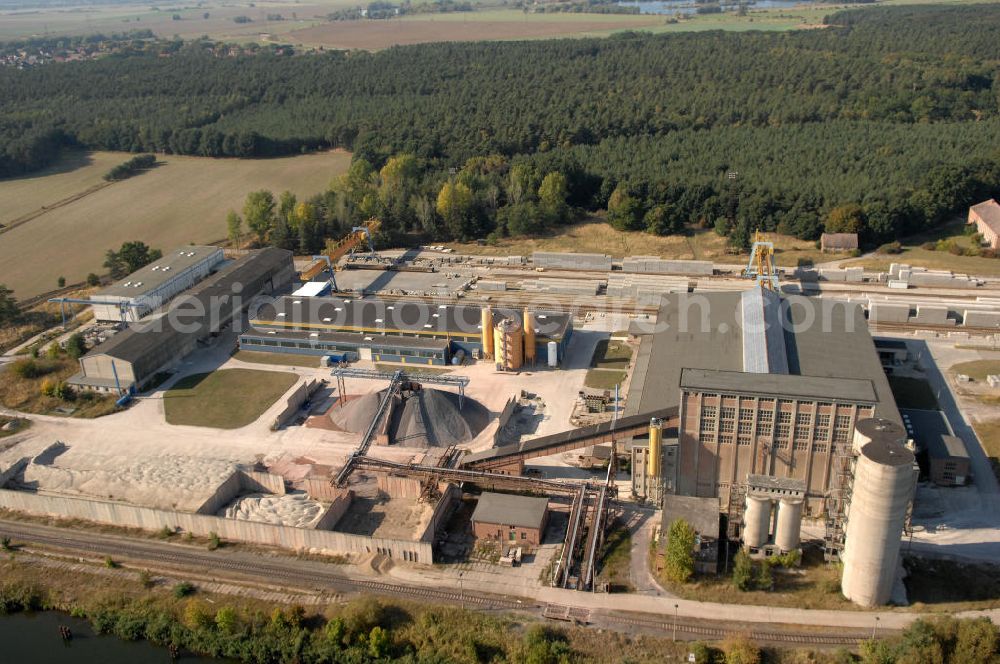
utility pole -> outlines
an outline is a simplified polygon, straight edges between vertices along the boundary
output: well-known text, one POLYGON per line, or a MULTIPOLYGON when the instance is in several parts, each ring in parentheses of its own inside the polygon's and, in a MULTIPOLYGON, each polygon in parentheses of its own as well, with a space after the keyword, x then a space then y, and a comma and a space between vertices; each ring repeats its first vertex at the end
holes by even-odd
POLYGON ((675 610, 673 625, 673 632, 672 641, 676 642, 677 626, 679 605, 676 602, 674 606, 675 610))

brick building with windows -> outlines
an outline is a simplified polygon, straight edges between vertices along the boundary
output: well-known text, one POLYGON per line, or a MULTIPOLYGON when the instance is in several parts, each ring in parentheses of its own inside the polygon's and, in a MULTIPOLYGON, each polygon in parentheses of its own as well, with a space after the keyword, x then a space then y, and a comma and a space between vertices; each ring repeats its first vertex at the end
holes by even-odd
POLYGON ((537 547, 542 541, 548 520, 548 499, 518 495, 483 492, 479 498, 471 519, 474 534, 477 539, 493 540, 509 545, 537 547))
POLYGON ((634 374, 646 377, 641 385, 632 384, 625 416, 678 405, 680 417, 676 462, 663 482, 680 495, 718 498, 722 509, 728 504, 731 490, 752 474, 802 480, 806 485, 805 510, 818 516, 834 475, 837 455, 849 451, 856 421, 875 416, 902 422, 860 306, 852 303, 793 296, 785 297, 758 287, 739 293, 673 294, 665 298, 657 322, 657 331, 642 338, 634 374))

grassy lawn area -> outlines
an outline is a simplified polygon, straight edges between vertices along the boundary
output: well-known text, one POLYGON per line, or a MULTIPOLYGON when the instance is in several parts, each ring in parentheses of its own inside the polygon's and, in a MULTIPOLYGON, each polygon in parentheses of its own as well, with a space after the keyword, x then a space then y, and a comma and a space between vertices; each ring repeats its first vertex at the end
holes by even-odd
POLYGON ((613 592, 631 592, 633 589, 629 581, 629 574, 632 542, 629 530, 619 522, 615 526, 606 539, 599 557, 599 568, 597 580, 599 584, 609 583, 613 592))
POLYGON ((931 387, 928 382, 920 379, 900 376, 889 376, 889 383, 898 407, 915 409, 934 410, 938 408, 938 403, 931 387))
POLYGON ((821 550, 811 547, 804 551, 801 567, 788 569, 777 566, 772 568, 774 587, 772 591, 739 591, 733 585, 730 577, 723 574, 721 566, 719 575, 698 575, 687 583, 678 584, 665 579, 662 573, 662 555, 657 557, 655 573, 661 584, 669 591, 684 599, 720 603, 791 607, 810 609, 847 609, 864 610, 842 596, 840 592, 840 566, 824 562, 821 550))
POLYGON ((37 359, 25 356, 0 371, 0 405, 10 409, 33 414, 43 414, 70 415, 74 417, 93 418, 115 412, 115 398, 88 391, 69 390, 62 398, 42 393, 43 386, 55 386, 63 383, 80 369, 78 362, 63 355, 57 358, 42 357, 37 359), (23 378, 16 369, 21 366, 28 370, 23 378))
POLYGON ((617 385, 624 383, 627 374, 626 370, 606 369, 595 368, 588 371, 585 377, 585 387, 596 389, 612 390, 617 385))
POLYGON ((178 425, 203 426, 224 429, 233 429, 248 425, 253 422, 296 382, 298 376, 294 373, 238 369, 229 369, 189 376, 182 379, 164 394, 164 404, 167 423, 178 425))
POLYGON ((985 381, 987 376, 993 374, 1000 374, 1000 360, 979 360, 975 361, 965 362, 951 366, 950 371, 957 374, 965 374, 977 381, 985 381))
POLYGON ((632 347, 625 343, 607 340, 600 340, 596 347, 590 365, 593 368, 612 369, 624 370, 627 366, 632 356, 633 351, 632 347))
POLYGON ((233 356, 234 359, 244 362, 282 366, 306 367, 315 368, 320 366, 321 357, 313 355, 303 355, 287 353, 273 353, 243 350, 239 350, 233 356))
POLYGON ((962 247, 969 247, 971 243, 970 237, 964 233, 965 219, 957 218, 931 231, 902 239, 903 253, 893 255, 882 255, 850 262, 850 266, 861 266, 870 271, 888 271, 890 263, 900 263, 940 270, 948 270, 959 273, 990 276, 1000 276, 1000 259, 969 256, 956 256, 947 251, 930 250, 923 247, 924 243, 950 240, 962 247))
POLYGON ((1000 419, 993 419, 995 420, 974 421, 972 425, 992 466, 994 474, 1000 479, 1000 419))

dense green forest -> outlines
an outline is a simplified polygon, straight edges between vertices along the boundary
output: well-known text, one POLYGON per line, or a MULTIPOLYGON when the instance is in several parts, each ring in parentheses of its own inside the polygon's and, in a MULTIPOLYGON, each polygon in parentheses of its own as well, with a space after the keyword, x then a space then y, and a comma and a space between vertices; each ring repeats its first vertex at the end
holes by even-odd
POLYGON ((971 201, 1000 189, 998 92, 994 79, 1000 56, 1000 5, 882 7, 836 12, 825 29, 784 33, 711 32, 655 36, 630 33, 607 39, 430 44, 369 52, 219 58, 207 42, 190 43, 169 58, 134 55, 0 72, 0 176, 41 168, 65 146, 216 156, 267 156, 337 146, 354 150, 357 169, 333 191, 309 203, 316 221, 303 249, 369 215, 381 216, 387 233, 420 232, 436 238, 538 232, 573 217, 574 209, 609 207, 609 218, 616 226, 669 234, 694 224, 714 226, 742 245, 752 228, 780 228, 809 239, 823 230, 860 230, 871 243, 939 222, 971 201), (403 155, 401 173, 380 173, 392 155, 403 155), (549 173, 560 176, 544 192, 538 190, 549 173))

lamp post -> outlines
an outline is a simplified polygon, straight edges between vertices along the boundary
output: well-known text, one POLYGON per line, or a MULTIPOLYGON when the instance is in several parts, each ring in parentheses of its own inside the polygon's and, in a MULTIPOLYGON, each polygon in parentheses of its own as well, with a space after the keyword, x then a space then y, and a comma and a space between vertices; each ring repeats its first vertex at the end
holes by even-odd
POLYGON ((877 633, 877 629, 879 624, 880 617, 876 615, 875 617, 875 621, 873 625, 872 639, 873 641, 876 637, 877 633))
POLYGON ((672 639, 675 643, 676 641, 677 626, 678 614, 679 604, 674 604, 675 611, 673 625, 673 634, 672 639))

